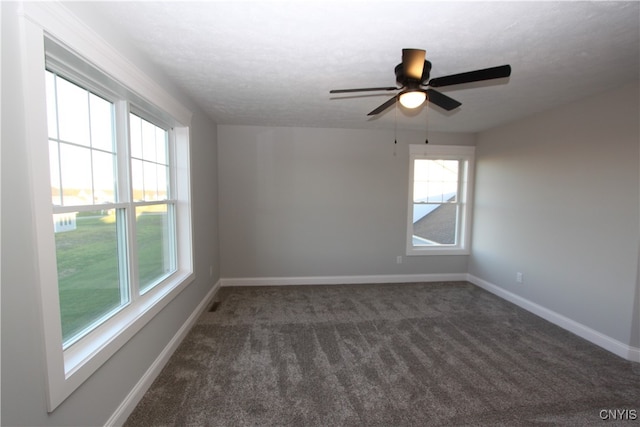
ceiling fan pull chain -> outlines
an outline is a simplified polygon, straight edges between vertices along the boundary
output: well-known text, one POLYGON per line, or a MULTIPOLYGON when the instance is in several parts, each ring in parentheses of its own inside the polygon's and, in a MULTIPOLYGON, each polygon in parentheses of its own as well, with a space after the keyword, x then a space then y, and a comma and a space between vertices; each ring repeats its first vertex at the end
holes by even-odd
POLYGON ((396 150, 397 144, 397 103, 395 103, 394 106, 394 123, 395 121, 394 128, 394 148, 393 153, 394 157, 397 156, 396 150))
MULTIPOLYGON (((428 138, 429 120, 429 108, 425 108, 425 117, 426 121, 425 134, 425 144, 428 144, 429 142, 428 138)), ((429 97, 427 94, 427 102, 430 102, 429 97)))

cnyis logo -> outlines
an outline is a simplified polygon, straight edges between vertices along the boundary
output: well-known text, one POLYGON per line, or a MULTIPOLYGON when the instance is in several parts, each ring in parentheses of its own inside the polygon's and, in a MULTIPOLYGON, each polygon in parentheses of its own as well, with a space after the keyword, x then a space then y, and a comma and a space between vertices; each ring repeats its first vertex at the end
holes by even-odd
POLYGON ((621 420, 634 421, 638 419, 638 411, 635 409, 602 409, 599 413, 600 418, 603 420, 621 420))

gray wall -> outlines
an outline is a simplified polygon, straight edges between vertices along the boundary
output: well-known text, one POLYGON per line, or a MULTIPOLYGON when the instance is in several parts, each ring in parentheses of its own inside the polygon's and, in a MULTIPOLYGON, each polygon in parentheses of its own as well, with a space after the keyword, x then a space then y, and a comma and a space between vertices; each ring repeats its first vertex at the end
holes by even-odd
POLYGON ((639 168, 639 87, 634 84, 479 134, 477 141, 476 191, 472 254, 469 261, 469 273, 627 344, 638 346, 638 308, 639 168), (524 274, 524 283, 516 284, 516 271, 524 274))
MULTIPOLYGON (((429 256, 405 257, 406 214, 408 177, 408 144, 424 144, 425 132, 397 133, 398 144, 394 147, 394 132, 388 131, 258 127, 219 125, 218 129, 220 196, 220 237, 222 276, 226 278, 417 274, 466 273, 467 256, 429 256), (403 264, 396 264, 396 256, 403 256, 403 264)), ((474 136, 470 134, 445 134, 429 133, 430 144, 474 145, 474 136)))
MULTIPOLYGON (((171 85, 137 57, 129 58, 150 75, 194 112, 191 129, 193 181, 192 186, 195 268, 196 280, 188 287, 50 415, 47 414, 45 396, 46 390, 41 321, 38 308, 35 239, 30 197, 27 156, 24 127, 29 123, 22 107, 19 43, 15 3, 1 2, 2 20, 2 76, 1 231, 2 246, 1 299, 1 388, 2 396, 1 409, 2 425, 96 426, 104 424, 219 278, 217 235, 217 162, 216 127, 171 85), (209 266, 213 266, 213 278, 209 274, 209 266)), ((102 33, 107 40, 113 41, 108 33, 102 33)))

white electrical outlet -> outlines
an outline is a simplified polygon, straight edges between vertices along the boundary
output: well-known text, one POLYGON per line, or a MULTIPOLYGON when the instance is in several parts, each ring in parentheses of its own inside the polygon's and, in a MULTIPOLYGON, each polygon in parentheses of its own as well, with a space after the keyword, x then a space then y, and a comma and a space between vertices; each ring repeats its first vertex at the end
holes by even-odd
POLYGON ((397 264, 402 264, 402 256, 397 256, 396 261, 397 264))
POLYGON ((516 275, 516 282, 519 283, 523 283, 523 274, 521 272, 517 272, 516 275))

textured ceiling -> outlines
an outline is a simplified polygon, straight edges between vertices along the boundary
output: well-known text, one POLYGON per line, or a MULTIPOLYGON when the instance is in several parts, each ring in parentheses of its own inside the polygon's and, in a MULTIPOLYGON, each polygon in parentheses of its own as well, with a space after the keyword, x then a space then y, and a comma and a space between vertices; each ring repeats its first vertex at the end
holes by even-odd
POLYGON ((307 2, 233 2, 126 2, 90 3, 91 9, 128 40, 189 94, 218 124, 392 129, 396 125, 405 128, 444 131, 476 132, 639 79, 640 31, 640 2, 307 2), (358 97, 329 95, 330 89, 395 85, 394 67, 401 61, 401 48, 423 48, 433 65, 431 78, 510 63, 513 73, 508 79, 443 88, 442 92, 462 102, 462 107, 450 112, 427 106, 413 112, 391 108, 373 119, 365 115, 391 95, 377 92, 358 97))

